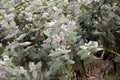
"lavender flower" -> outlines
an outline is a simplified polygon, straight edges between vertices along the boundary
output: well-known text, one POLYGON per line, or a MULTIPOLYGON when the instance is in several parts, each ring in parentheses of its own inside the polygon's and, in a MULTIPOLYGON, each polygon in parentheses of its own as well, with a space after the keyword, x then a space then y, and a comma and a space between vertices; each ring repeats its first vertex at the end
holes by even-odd
POLYGON ((65 45, 61 45, 61 49, 64 50, 70 48, 70 46, 65 45))
POLYGON ((63 40, 64 40, 64 36, 56 35, 53 36, 54 40, 54 41, 59 42, 63 40))
POLYGON ((10 14, 7 15, 6 13, 4 16, 7 20, 12 20, 14 17, 14 13, 10 13, 10 14))
POLYGON ((0 77, 1 77, 5 76, 5 72, 2 70, 0 70, 0 77))
POLYGON ((59 28, 63 31, 64 29, 64 31, 68 31, 69 30, 69 26, 64 24, 59 28))

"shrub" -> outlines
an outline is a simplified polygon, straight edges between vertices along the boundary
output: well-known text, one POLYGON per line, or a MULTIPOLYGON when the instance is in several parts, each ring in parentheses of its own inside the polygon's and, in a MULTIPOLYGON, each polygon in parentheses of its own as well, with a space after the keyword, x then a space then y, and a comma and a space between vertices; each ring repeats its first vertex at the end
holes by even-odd
MULTIPOLYGON (((63 78, 67 80, 72 79, 79 77, 84 77, 88 76, 89 79, 93 77, 93 75, 87 73, 85 68, 92 63, 99 59, 103 59, 105 53, 109 52, 117 54, 117 57, 115 57, 114 61, 119 62, 119 53, 115 52, 113 47, 112 47, 112 51, 109 47, 113 46, 118 46, 114 43, 118 43, 119 27, 119 1, 115 0, 105 0, 107 1, 101 0, 78 0, 74 1, 70 0, 1 0, 0 3, 0 52, 1 56, 0 63, 0 78, 4 80, 58 80, 63 78), (106 46, 106 41, 112 45, 107 45, 106 46), (99 55, 100 52, 100 57, 99 55)), ((101 76, 106 79, 105 80, 109 79, 109 76, 106 72, 105 77, 101 76)), ((104 70, 101 74, 105 73, 105 68, 104 70)))

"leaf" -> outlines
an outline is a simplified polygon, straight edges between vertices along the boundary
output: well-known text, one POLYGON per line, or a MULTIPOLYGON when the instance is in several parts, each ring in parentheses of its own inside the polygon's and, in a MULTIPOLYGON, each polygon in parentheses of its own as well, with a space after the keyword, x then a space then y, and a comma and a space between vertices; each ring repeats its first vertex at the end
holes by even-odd
POLYGON ((19 46, 20 45, 16 42, 14 42, 10 43, 7 47, 7 49, 13 49, 19 46))
POLYGON ((11 27, 16 27, 16 25, 15 21, 12 20, 10 23, 11 27))
POLYGON ((103 48, 95 48, 91 47, 87 49, 92 53, 94 53, 98 51, 103 50, 103 48))
POLYGON ((29 47, 25 48, 25 51, 31 50, 30 49, 34 46, 27 46, 29 47))
POLYGON ((90 41, 87 45, 86 43, 86 46, 91 47, 98 47, 98 42, 94 41, 90 41))
POLYGON ((86 50, 81 50, 77 53, 81 58, 82 60, 87 59, 85 58, 89 57, 90 53, 90 51, 86 50))
POLYGON ((107 34, 107 38, 109 42, 115 43, 115 37, 112 32, 108 31, 107 34))
POLYGON ((69 59, 66 61, 70 64, 74 64, 75 62, 73 60, 69 59))
POLYGON ((105 75, 103 80, 111 80, 111 76, 110 76, 107 74, 105 75))
POLYGON ((31 44, 31 42, 26 42, 22 43, 18 43, 22 46, 27 46, 31 44))
POLYGON ((37 75, 38 75, 37 71, 33 71, 32 74, 33 78, 36 80, 37 79, 37 75))
POLYGON ((30 62, 29 65, 30 70, 31 72, 35 70, 36 68, 34 62, 30 62))
POLYGON ((115 62, 120 63, 120 56, 116 56, 114 59, 115 62))
POLYGON ((39 70, 41 69, 42 65, 41 61, 36 64, 36 69, 39 70))
POLYGON ((46 27, 53 26, 55 25, 56 21, 52 21, 50 22, 45 24, 46 27))
POLYGON ((58 52, 55 53, 54 51, 52 54, 51 52, 49 56, 53 57, 57 57, 63 54, 61 53, 56 53, 58 52))
POLYGON ((27 34, 25 33, 23 34, 22 34, 16 39, 19 41, 23 39, 27 34))
POLYGON ((87 49, 88 47, 84 45, 80 46, 81 49, 87 49))
POLYGON ((43 31, 46 36, 51 37, 53 37, 51 35, 51 31, 43 31))
POLYGON ((3 39, 9 39, 15 37, 15 35, 20 31, 18 30, 17 30, 11 34, 9 34, 3 39))
POLYGON ((11 54, 13 56, 18 56, 17 52, 14 50, 10 51, 9 54, 11 54))
POLYGON ((71 52, 71 50, 61 50, 62 53, 67 53, 71 52))
POLYGON ((0 53, 1 55, 4 51, 4 47, 0 47, 0 53))

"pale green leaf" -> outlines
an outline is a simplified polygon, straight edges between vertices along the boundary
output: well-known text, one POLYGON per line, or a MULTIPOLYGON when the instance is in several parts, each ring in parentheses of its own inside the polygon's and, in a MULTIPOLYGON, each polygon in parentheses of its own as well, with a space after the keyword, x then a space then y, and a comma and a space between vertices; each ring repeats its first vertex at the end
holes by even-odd
POLYGON ((27 34, 25 33, 23 34, 21 34, 17 39, 18 41, 23 39, 27 34))

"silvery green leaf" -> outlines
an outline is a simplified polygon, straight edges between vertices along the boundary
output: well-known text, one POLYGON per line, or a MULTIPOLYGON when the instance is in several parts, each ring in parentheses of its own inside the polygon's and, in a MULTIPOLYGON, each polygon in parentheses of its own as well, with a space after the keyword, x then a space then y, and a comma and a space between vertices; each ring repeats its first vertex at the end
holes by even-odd
POLYGON ((46 27, 53 26, 55 25, 56 21, 52 21, 45 24, 46 27))
POLYGON ((58 18, 60 24, 62 24, 66 22, 66 17, 64 15, 60 15, 58 18))
POLYGON ((42 63, 40 62, 39 61, 36 65, 36 69, 40 70, 42 66, 42 63))
POLYGON ((34 62, 30 62, 29 65, 30 71, 34 71, 36 67, 35 66, 34 62))
POLYGON ((98 48, 90 47, 88 50, 92 53, 94 53, 98 51, 103 50, 103 48, 98 48))
POLYGON ((52 37, 51 34, 51 32, 49 31, 43 31, 45 35, 49 36, 47 37, 52 37))
POLYGON ((5 62, 0 60, 0 65, 5 65, 5 62))
POLYGON ((11 43, 5 48, 9 49, 13 49, 19 46, 20 45, 16 42, 13 42, 11 43))
POLYGON ((57 53, 54 52, 52 53, 50 53, 49 56, 53 57, 57 57, 61 55, 63 54, 61 53, 57 52, 59 53, 55 52, 57 53))
POLYGON ((30 49, 34 46, 27 46, 29 47, 25 48, 25 51, 31 50, 30 49))
POLYGON ((38 31, 40 29, 38 28, 34 29, 31 29, 32 32, 38 31))
POLYGON ((38 75, 37 71, 33 71, 32 74, 33 78, 36 79, 37 79, 37 75, 38 75))
POLYGON ((81 50, 77 53, 81 58, 82 60, 86 59, 91 53, 90 51, 86 50, 81 50))
POLYGON ((11 33, 13 34, 9 34, 3 39, 8 39, 14 37, 15 35, 15 33, 11 33))
POLYGON ((61 50, 62 53, 67 53, 71 52, 71 50, 61 50))
POLYGON ((27 34, 25 33, 23 34, 21 34, 17 39, 18 41, 23 39, 27 34))
POLYGON ((88 47, 84 45, 80 46, 81 49, 87 49, 88 47))
POLYGON ((81 50, 76 54, 80 55, 86 53, 89 55, 91 53, 87 50, 81 50))
POLYGON ((18 56, 17 52, 14 50, 10 51, 9 54, 11 54, 13 56, 18 56))
POLYGON ((52 73, 52 71, 48 71, 45 73, 45 77, 48 78, 49 78, 52 73))
POLYGON ((27 46, 31 44, 31 42, 26 42, 22 43, 18 43, 22 46, 27 46))
POLYGON ((103 50, 103 48, 97 48, 97 51, 99 51, 103 50))
POLYGON ((12 27, 16 27, 16 25, 15 21, 11 20, 13 21, 10 21, 10 26, 12 27))
POLYGON ((98 47, 98 42, 94 41, 90 41, 90 42, 86 44, 86 46, 91 47, 98 47))
POLYGON ((3 39, 9 39, 15 37, 16 34, 19 33, 19 30, 17 30, 11 34, 9 34, 3 39))
MULTIPOLYGON (((83 53, 85 54, 81 54, 81 59, 83 60, 89 57, 88 53, 83 53)), ((89 52, 89 54, 90 54, 90 53, 89 52)))
POLYGON ((69 59, 66 61, 70 64, 74 64, 75 62, 73 60, 69 59))

